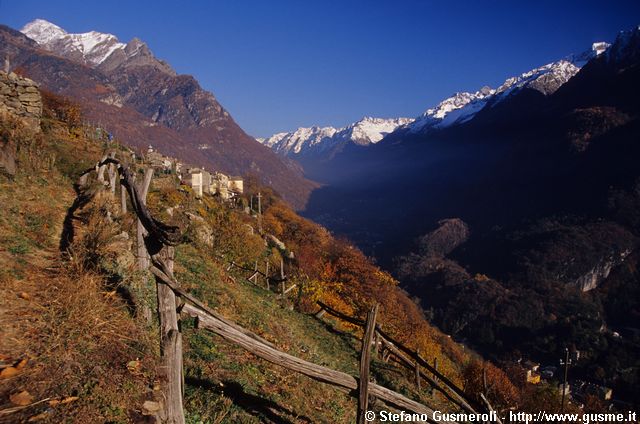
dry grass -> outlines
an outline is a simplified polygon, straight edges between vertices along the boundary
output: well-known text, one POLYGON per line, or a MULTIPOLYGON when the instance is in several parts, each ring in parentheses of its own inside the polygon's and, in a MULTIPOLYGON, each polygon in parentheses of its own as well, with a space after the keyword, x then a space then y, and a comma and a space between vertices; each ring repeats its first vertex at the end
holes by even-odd
POLYGON ((46 421, 87 423, 96 422, 124 422, 134 420, 144 399, 154 398, 149 389, 153 384, 154 363, 143 359, 141 369, 134 375, 127 369, 127 362, 142 358, 154 358, 148 333, 132 320, 122 302, 111 292, 102 291, 104 282, 100 276, 89 272, 74 274, 63 269, 44 274, 38 269, 31 269, 27 280, 6 282, 2 290, 2 353, 12 360, 28 359, 28 363, 21 373, 2 382, 2 400, 7 399, 9 394, 28 389, 35 399, 76 397, 80 398, 72 403, 51 408, 45 403, 10 416, 8 422, 13 422, 46 412, 46 421))
MULTIPOLYGON (((142 323, 133 319, 125 303, 107 283, 95 259, 106 260, 114 257, 121 241, 114 237, 115 232, 107 220, 101 217, 107 204, 103 196, 96 196, 95 201, 81 212, 82 231, 77 231, 71 259, 63 262, 54 248, 53 240, 42 250, 30 245, 30 251, 22 254, 2 254, 3 262, 18 269, 19 273, 3 273, 0 291, 0 352, 8 365, 27 358, 27 364, 16 376, 0 380, 0 411, 14 406, 9 401, 10 394, 26 390, 33 396, 33 400, 79 398, 71 403, 53 406, 44 402, 6 416, 0 415, 0 422, 20 422, 36 417, 45 422, 69 422, 86 423, 109 422, 141 422, 145 420, 139 412, 143 401, 154 399, 155 353, 151 334, 142 323), (132 373, 127 367, 128 362, 140 359, 140 365, 132 373)), ((57 219, 62 220, 63 210, 58 210, 57 219)), ((7 233, 18 231, 5 227, 7 233)))
MULTIPOLYGON (((103 213, 109 202, 100 195, 78 218, 79 230, 73 246, 72 259, 63 260, 57 250, 66 209, 71 205, 74 195, 69 178, 46 166, 36 178, 26 167, 13 179, 0 178, 0 202, 3 206, 0 215, 0 371, 13 366, 18 371, 10 377, 6 372, 0 379, 0 423, 16 423, 33 421, 57 423, 147 422, 148 418, 141 415, 142 402, 155 398, 154 385, 157 353, 154 335, 142 322, 133 318, 125 302, 114 289, 110 274, 102 273, 102 265, 113 262, 117 251, 129 247, 103 213), (33 403, 18 411, 9 396, 27 390, 33 403), (140 363, 131 370, 126 366, 137 359, 140 363)), ((55 149, 60 153, 73 147, 55 144, 55 149)))

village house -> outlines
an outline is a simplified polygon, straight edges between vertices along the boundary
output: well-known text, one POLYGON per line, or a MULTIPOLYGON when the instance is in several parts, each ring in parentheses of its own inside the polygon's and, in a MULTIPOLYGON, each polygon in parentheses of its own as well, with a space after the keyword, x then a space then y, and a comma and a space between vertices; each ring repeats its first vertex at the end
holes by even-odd
POLYGON ((210 191, 212 195, 217 195, 226 201, 230 197, 229 188, 229 177, 217 171, 213 176, 211 185, 211 189, 210 191))
POLYGON ((223 199, 227 200, 243 193, 243 178, 236 176, 232 176, 230 177, 217 171, 212 177, 210 194, 217 195, 223 199))
POLYGON ((211 174, 203 169, 199 168, 192 168, 187 170, 187 172, 182 182, 192 188, 197 197, 202 197, 204 193, 211 193, 211 174))
POLYGON ((229 179, 229 189, 233 192, 237 194, 243 194, 243 181, 242 177, 238 176, 230 176, 229 179))
POLYGON ((540 364, 534 362, 529 360, 523 362, 522 364, 526 373, 525 372, 526 378, 526 382, 532 384, 539 384, 541 381, 541 375, 539 371, 540 364))
POLYGON ((145 155, 145 161, 154 168, 159 169, 166 171, 170 171, 172 169, 174 161, 170 158, 165 156, 158 152, 150 145, 145 155))
POLYGON ((201 168, 197 167, 187 168, 186 173, 182 174, 184 166, 182 163, 176 162, 175 167, 182 184, 190 186, 193 190, 197 197, 201 197, 205 194, 209 194, 217 196, 224 200, 229 200, 243 193, 243 178, 235 176, 230 177, 220 172, 210 173, 201 168))
POLYGON ((184 164, 178 160, 176 160, 175 163, 175 171, 179 178, 181 179, 182 177, 182 173, 184 169, 184 164))

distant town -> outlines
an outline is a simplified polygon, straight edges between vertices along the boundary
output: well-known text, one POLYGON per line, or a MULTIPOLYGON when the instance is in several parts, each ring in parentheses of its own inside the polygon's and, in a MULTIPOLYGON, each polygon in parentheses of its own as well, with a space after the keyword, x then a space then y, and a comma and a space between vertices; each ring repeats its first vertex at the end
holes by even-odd
POLYGON ((210 172, 201 167, 187 165, 175 158, 166 156, 155 150, 153 146, 149 146, 143 157, 144 162, 148 164, 153 168, 162 172, 175 172, 182 184, 190 187, 197 197, 201 197, 205 194, 207 194, 219 197, 223 200, 231 200, 243 193, 244 189, 243 179, 239 176, 229 176, 217 171, 210 172))

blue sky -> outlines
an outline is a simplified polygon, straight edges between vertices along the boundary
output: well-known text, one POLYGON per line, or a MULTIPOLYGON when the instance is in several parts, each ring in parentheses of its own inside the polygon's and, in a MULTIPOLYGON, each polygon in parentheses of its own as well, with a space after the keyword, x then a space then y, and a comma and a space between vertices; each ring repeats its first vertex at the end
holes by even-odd
POLYGON ((396 117, 417 115, 456 91, 475 90, 486 84, 495 87, 508 77, 587 48, 595 41, 613 41, 617 32, 640 24, 640 1, 508 1, 336 1, 331 0, 269 1, 230 0, 222 1, 60 1, 0 0, 0 22, 18 29, 35 18, 44 18, 71 32, 99 31, 113 33, 124 43, 136 36, 147 42, 157 57, 167 60, 178 72, 195 75, 204 88, 212 92, 249 134, 260 136, 316 124, 342 126, 365 116, 396 117))

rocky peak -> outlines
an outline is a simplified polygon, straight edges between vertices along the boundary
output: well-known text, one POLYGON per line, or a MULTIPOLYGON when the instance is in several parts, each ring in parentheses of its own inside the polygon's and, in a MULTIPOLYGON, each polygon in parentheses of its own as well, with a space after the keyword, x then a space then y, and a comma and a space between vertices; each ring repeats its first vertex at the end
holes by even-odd
POLYGON ((125 45, 119 42, 117 38, 113 35, 93 31, 85 33, 70 34, 58 26, 42 19, 37 19, 23 26, 21 32, 34 40, 42 47, 68 58, 90 66, 97 66, 110 56, 114 51, 123 49, 125 45))
POLYGON ((367 117, 366 117, 354 123, 339 131, 341 139, 349 140, 358 145, 365 145, 374 144, 380 141, 388 134, 392 132, 401 125, 405 125, 413 121, 413 119, 407 118, 394 118, 390 119, 367 117))
POLYGON ((345 127, 337 129, 333 127, 321 127, 315 126, 306 128, 302 127, 292 132, 277 133, 270 137, 256 140, 281 154, 287 156, 329 154, 349 143, 364 146, 377 143, 400 126, 408 124, 414 120, 407 118, 394 118, 390 119, 369 117, 365 117, 345 127))
POLYGON ((474 93, 468 92, 459 92, 444 100, 434 107, 429 109, 413 122, 401 128, 412 133, 421 133, 470 121, 481 110, 487 106, 491 107, 524 89, 531 89, 546 95, 552 94, 556 91, 579 71, 587 62, 603 53, 609 48, 609 44, 605 42, 596 42, 587 50, 579 54, 570 55, 561 60, 547 64, 516 76, 508 78, 496 89, 485 86, 474 93))
POLYGON ((57 25, 42 19, 37 19, 23 26, 21 32, 38 43, 43 48, 66 58, 98 69, 107 73, 111 72, 122 66, 128 68, 139 66, 150 66, 170 75, 175 75, 175 71, 165 62, 157 59, 145 43, 137 38, 132 39, 129 43, 125 44, 119 41, 116 35, 94 31, 83 33, 69 33, 57 25))
POLYGON ((42 45, 52 42, 54 40, 62 38, 67 35, 67 32, 60 27, 52 23, 42 19, 35 19, 35 20, 27 24, 22 28, 21 32, 30 38, 42 45))

